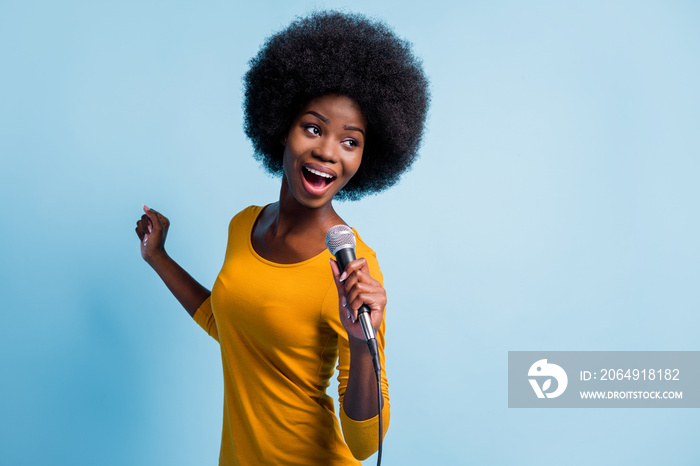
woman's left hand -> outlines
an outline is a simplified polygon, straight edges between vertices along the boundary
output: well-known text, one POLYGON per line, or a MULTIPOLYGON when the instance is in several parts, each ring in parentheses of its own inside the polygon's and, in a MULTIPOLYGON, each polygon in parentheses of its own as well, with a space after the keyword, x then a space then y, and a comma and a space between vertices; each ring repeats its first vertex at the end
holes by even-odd
POLYGON ((387 300, 386 292, 381 283, 371 277, 367 263, 363 257, 350 262, 342 274, 336 261, 331 260, 331 267, 338 293, 340 318, 349 336, 364 341, 364 337, 360 323, 357 317, 359 308, 363 303, 370 308, 370 319, 376 332, 381 325, 387 300))

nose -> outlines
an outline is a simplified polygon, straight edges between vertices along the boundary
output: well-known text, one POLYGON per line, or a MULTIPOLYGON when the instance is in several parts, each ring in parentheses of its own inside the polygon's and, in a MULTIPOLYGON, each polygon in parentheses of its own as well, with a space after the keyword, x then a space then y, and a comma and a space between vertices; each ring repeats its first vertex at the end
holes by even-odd
POLYGON ((318 143, 312 152, 312 155, 321 161, 334 163, 339 160, 339 156, 338 152, 339 148, 339 144, 337 144, 329 137, 322 137, 318 139, 318 143))

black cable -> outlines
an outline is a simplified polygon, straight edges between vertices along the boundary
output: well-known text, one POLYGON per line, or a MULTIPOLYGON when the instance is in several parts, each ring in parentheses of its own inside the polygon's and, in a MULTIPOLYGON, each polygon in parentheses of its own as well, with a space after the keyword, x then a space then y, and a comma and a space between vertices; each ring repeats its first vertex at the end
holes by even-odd
POLYGON ((383 399, 381 387, 381 364, 379 356, 377 340, 374 338, 367 341, 368 346, 371 354, 376 377, 377 383, 378 413, 379 429, 378 451, 377 466, 381 466, 383 436, 382 419, 382 399, 383 399))
POLYGON ((381 466, 382 450, 383 437, 382 418, 382 401, 381 380, 381 376, 380 372, 377 372, 377 381, 378 403, 378 411, 379 421, 378 425, 379 429, 378 453, 377 466, 381 466))

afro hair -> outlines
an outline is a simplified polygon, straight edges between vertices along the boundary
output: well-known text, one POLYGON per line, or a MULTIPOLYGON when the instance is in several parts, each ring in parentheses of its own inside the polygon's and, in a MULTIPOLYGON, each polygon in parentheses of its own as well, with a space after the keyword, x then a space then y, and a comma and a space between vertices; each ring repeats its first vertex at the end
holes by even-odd
POLYGON ((250 68, 243 78, 245 90, 244 108, 244 131, 253 144, 256 157, 271 174, 281 175, 284 148, 281 142, 299 111, 313 98, 329 94, 344 95, 357 102, 367 122, 367 136, 361 165, 355 176, 335 197, 352 200, 381 191, 395 184, 417 157, 429 103, 428 82, 419 59, 413 55, 410 43, 397 37, 387 25, 361 15, 331 11, 313 13, 306 17, 297 19, 285 29, 268 38, 257 55, 250 60, 250 68))

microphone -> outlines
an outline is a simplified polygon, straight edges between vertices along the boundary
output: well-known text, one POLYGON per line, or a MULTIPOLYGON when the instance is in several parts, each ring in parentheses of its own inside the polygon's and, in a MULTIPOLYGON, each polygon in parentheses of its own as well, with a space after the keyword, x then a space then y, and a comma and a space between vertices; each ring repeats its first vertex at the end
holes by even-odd
MULTIPOLYGON (((350 262, 356 259, 355 253, 356 239, 352 229, 346 225, 337 225, 330 228, 327 233, 325 240, 326 246, 332 255, 334 255, 339 265, 342 273, 350 262)), ((370 314, 370 308, 363 303, 358 311, 358 316, 365 339, 369 347, 373 360, 376 372, 380 371, 376 333, 371 323, 370 314)))

